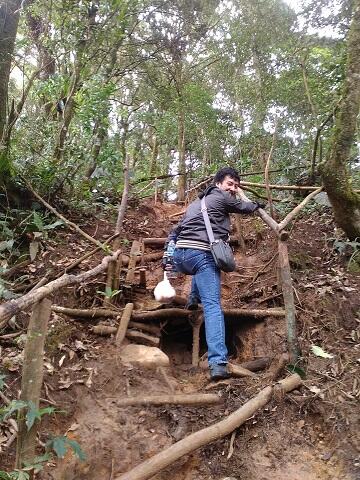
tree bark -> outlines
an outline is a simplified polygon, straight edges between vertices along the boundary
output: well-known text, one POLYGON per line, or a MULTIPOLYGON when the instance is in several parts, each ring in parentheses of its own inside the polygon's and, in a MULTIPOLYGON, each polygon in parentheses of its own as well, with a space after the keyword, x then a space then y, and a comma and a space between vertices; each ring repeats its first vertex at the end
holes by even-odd
POLYGON ((320 167, 320 172, 333 209, 335 221, 344 231, 350 240, 360 237, 360 195, 353 190, 349 170, 349 162, 354 145, 358 114, 360 109, 360 0, 353 0, 353 16, 350 28, 348 43, 347 69, 342 102, 339 109, 339 115, 337 119, 332 148, 328 157, 320 167))
POLYGON ((179 164, 179 172, 180 174, 178 179, 177 200, 180 201, 184 201, 185 199, 186 177, 185 173, 186 169, 185 158, 185 115, 181 97, 179 98, 180 105, 180 110, 178 114, 178 142, 179 164))
POLYGON ((287 329, 287 335, 288 349, 291 361, 294 365, 298 362, 300 355, 300 349, 297 335, 296 320, 296 312, 294 300, 293 288, 288 253, 287 243, 280 240, 278 241, 279 261, 279 265, 285 309, 285 313, 287 329))
POLYGON ((121 317, 115 341, 117 346, 120 346, 125 337, 132 313, 134 305, 133 303, 127 303, 125 307, 121 317))
POLYGON ((11 165, 8 148, 3 142, 3 137, 7 123, 8 109, 8 95, 9 79, 13 54, 19 19, 21 0, 9 0, 0 4, 0 184, 7 184, 11 173, 11 165))
POLYGON ((7 116, 8 88, 9 79, 12 60, 19 19, 21 0, 8 0, 0 5, 0 141, 6 124, 7 116))
MULTIPOLYGON (((51 313, 51 300, 43 299, 34 307, 28 328, 26 345, 24 351, 24 361, 22 375, 20 400, 33 403, 35 408, 39 408, 40 395, 43 379, 43 365, 44 347, 47 330, 48 321, 51 313)), ((19 412, 18 425, 18 437, 16 457, 16 468, 22 468, 24 461, 31 463, 35 457, 36 439, 38 420, 29 430, 25 422, 25 411, 19 412)))

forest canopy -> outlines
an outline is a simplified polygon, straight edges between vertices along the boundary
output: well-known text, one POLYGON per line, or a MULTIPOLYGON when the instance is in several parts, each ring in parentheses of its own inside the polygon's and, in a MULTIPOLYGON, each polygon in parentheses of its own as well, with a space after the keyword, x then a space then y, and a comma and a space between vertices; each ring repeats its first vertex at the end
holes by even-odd
MULTIPOLYGON (((185 200, 185 190, 223 165, 235 166, 241 173, 263 171, 274 139, 275 143, 271 167, 277 171, 271 178, 273 183, 302 182, 306 184, 325 184, 336 213, 335 199, 344 194, 341 203, 350 201, 352 206, 346 214, 358 223, 347 235, 355 238, 359 229, 359 198, 351 189, 360 182, 356 119, 359 107, 355 105, 347 143, 349 147, 339 167, 333 157, 330 169, 325 166, 334 151, 335 125, 346 101, 346 81, 351 59, 349 29, 358 32, 357 17, 359 1, 207 0, 148 1, 104 0, 98 2, 63 0, 56 2, 40 0, 2 0, 0 7, 0 177, 2 188, 1 203, 21 203, 26 197, 21 177, 27 178, 40 193, 50 198, 60 198, 79 206, 91 202, 98 196, 117 199, 123 190, 125 165, 135 194, 143 185, 139 180, 177 174, 181 175, 158 180, 157 185, 166 193, 176 192, 179 200, 185 200), (339 192, 337 172, 333 183, 329 179, 328 170, 342 173, 339 192)), ((264 175, 255 175, 251 180, 262 181, 264 175)))

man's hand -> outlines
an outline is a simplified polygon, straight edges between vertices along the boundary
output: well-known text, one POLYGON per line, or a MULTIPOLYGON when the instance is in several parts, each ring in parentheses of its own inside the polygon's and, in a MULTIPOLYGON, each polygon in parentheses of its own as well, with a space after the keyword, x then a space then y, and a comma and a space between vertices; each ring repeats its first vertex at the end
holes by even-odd
POLYGON ((169 272, 174 270, 173 259, 164 252, 164 254, 162 258, 162 267, 164 271, 168 271, 169 272))
POLYGON ((262 202, 255 202, 257 205, 257 209, 265 209, 266 205, 266 203, 262 202))

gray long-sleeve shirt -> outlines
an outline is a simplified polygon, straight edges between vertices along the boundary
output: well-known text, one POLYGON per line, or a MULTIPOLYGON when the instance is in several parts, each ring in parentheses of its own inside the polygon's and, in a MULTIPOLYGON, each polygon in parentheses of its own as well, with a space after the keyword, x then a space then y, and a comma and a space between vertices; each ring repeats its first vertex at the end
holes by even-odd
MULTIPOLYGON (((205 192, 207 209, 215 239, 221 239, 227 242, 230 231, 230 213, 249 214, 253 212, 258 208, 258 204, 254 202, 248 202, 240 200, 215 186, 211 186, 205 192)), ((201 209, 201 200, 197 199, 189 205, 183 218, 169 234, 168 240, 201 242, 209 245, 209 241, 201 209)))

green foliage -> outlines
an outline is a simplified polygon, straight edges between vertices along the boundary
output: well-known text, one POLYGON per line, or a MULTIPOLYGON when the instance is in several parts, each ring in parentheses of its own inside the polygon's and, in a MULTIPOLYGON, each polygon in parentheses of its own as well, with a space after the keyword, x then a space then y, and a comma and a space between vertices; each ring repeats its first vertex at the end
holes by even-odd
MULTIPOLYGON (((54 452, 58 458, 63 458, 68 450, 70 449, 80 461, 84 461, 87 457, 77 442, 64 436, 53 436, 46 444, 46 451, 44 455, 35 458, 31 464, 27 463, 21 470, 15 470, 11 472, 0 471, 0 479, 9 480, 23 480, 31 478, 28 472, 33 471, 36 473, 42 469, 45 463, 51 460, 54 452)), ((32 428, 36 420, 40 421, 44 415, 51 415, 57 411, 52 407, 41 408, 37 409, 35 405, 32 401, 27 402, 19 400, 12 400, 10 404, 0 408, 0 423, 15 415, 25 411, 25 421, 28 431, 32 428)), ((3 386, 4 375, 0 375, 0 390, 3 386)))
POLYGON ((0 471, 0 479, 3 480, 29 480, 30 478, 30 474, 22 470, 17 470, 17 469, 12 472, 8 473, 4 471, 0 471))
POLYGON ((20 400, 12 400, 10 404, 0 408, 0 421, 4 421, 13 416, 14 414, 24 410, 26 411, 25 417, 28 430, 30 430, 34 423, 36 419, 41 420, 42 416, 47 414, 51 414, 55 412, 55 408, 51 407, 42 408, 38 409, 31 401, 27 402, 20 400))
POLYGON ((306 373, 305 370, 298 366, 296 365, 291 364, 287 365, 287 370, 291 373, 296 373, 303 379, 307 378, 306 377, 306 373))
POLYGON ((47 448, 53 450, 59 458, 63 458, 70 447, 73 452, 78 459, 85 462, 86 456, 82 450, 80 446, 76 441, 72 440, 65 436, 60 436, 58 437, 54 437, 47 442, 47 448))
POLYGON ((33 217, 32 222, 27 223, 27 231, 35 231, 40 232, 45 236, 46 232, 50 230, 52 230, 58 227, 59 226, 61 226, 65 223, 60 219, 59 219, 54 222, 50 224, 45 224, 45 216, 43 216, 39 213, 35 211, 33 211, 33 217))
MULTIPOLYGON (((146 175, 174 173, 178 167, 180 113, 184 113, 185 143, 185 162, 192 181, 212 173, 225 164, 233 165, 243 172, 262 170, 271 146, 274 123, 278 120, 275 149, 271 165, 283 171, 271 176, 271 181, 296 181, 297 171, 289 168, 296 166, 308 167, 311 159, 315 132, 337 103, 345 75, 346 47, 343 36, 349 26, 350 10, 346 1, 337 12, 326 0, 308 2, 300 17, 284 1, 236 0, 232 2, 198 1, 190 9, 188 0, 159 3, 161 14, 156 14, 153 4, 146 1, 108 0, 99 3, 97 12, 90 25, 86 2, 49 2, 38 0, 26 6, 38 22, 40 37, 35 37, 26 15, 21 17, 15 52, 24 59, 24 82, 10 81, 10 97, 18 104, 38 61, 48 55, 47 60, 54 60, 54 72, 44 68, 35 80, 13 129, 9 148, 1 150, 3 163, 10 175, 15 170, 30 178, 35 188, 52 201, 61 197, 72 208, 92 212, 93 189, 112 199, 118 197, 123 187, 123 168, 125 156, 129 156, 133 182, 146 175), (329 27, 338 33, 338 37, 323 36, 322 28, 329 27), (60 162, 55 154, 61 135, 64 143, 60 162), (67 99, 64 112, 58 112, 56 106, 59 99, 67 99), (309 33, 309 24, 320 34, 309 33)), ((331 119, 321 132, 322 160, 329 149, 333 128, 331 119)), ((162 190, 175 190, 175 179, 163 182, 162 190)), ((33 218, 35 231, 44 232, 40 220, 33 218)), ((138 195, 151 194, 153 186, 143 191, 138 195)), ((352 161, 356 165, 357 153, 354 149, 352 161)), ((2 241, 17 237, 7 235, 2 241)))
POLYGON ((110 299, 114 297, 120 293, 121 293, 121 290, 116 290, 118 289, 112 290, 111 287, 106 286, 105 290, 104 292, 100 291, 97 291, 97 293, 104 296, 105 297, 110 299))

